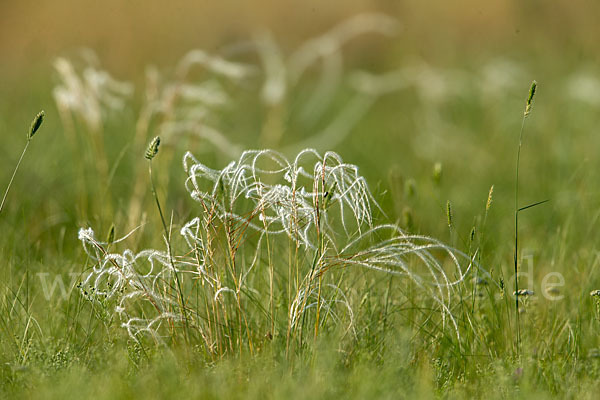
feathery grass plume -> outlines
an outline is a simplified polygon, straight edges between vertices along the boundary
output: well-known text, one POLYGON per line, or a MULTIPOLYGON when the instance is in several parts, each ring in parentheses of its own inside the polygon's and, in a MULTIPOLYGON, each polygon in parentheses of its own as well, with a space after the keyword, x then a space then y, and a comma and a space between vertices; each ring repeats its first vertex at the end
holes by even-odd
POLYGON ((537 86, 537 82, 534 80, 531 85, 529 92, 529 95, 527 99, 526 106, 524 113, 524 117, 528 116, 531 110, 532 106, 533 99, 536 91, 537 86))
POLYGON ((432 177, 435 183, 438 185, 441 183, 443 169, 442 171, 442 163, 440 162, 436 162, 433 169, 433 173, 432 177))
POLYGON ((446 209, 447 223, 449 228, 452 228, 453 224, 453 215, 452 206, 450 200, 448 200, 446 205, 446 209))
POLYGON ((36 115, 31 124, 27 136, 27 140, 25 146, 19 159, 17 163, 7 187, 0 203, 0 214, 4 207, 5 202, 11 187, 17 172, 23 159, 34 134, 38 131, 42 124, 46 113, 42 110, 36 115))
POLYGON ((486 204, 486 212, 488 212, 491 206, 492 202, 493 193, 494 189, 494 185, 492 185, 489 190, 489 191, 486 204))
MULTIPOLYGON (((464 327, 458 323, 452 303, 458 298, 458 284, 468 278, 475 264, 471 257, 430 237, 407 233, 395 224, 375 225, 372 210, 379 208, 357 166, 344 162, 338 154, 329 151, 323 155, 312 149, 304 149, 292 160, 273 150, 247 151, 222 169, 212 169, 186 153, 183 162, 187 177, 185 185, 192 199, 200 204, 201 213, 183 225, 180 231, 184 250, 173 256, 169 239, 165 241, 167 251, 145 250, 137 253, 127 250, 121 254, 110 254, 100 251, 91 229, 81 229, 79 237, 96 266, 83 283, 97 286, 97 291, 117 297, 117 312, 129 334, 134 338, 141 334, 149 334, 158 341, 173 334, 173 322, 188 322, 190 339, 199 341, 210 357, 218 357, 251 348, 252 342, 264 330, 286 336, 286 346, 303 346, 302 331, 312 324, 319 327, 315 334, 344 326, 344 334, 356 335, 353 308, 348 296, 360 268, 405 279, 424 295, 423 299, 434 311, 431 322, 445 329, 451 329, 459 341, 464 327), (278 271, 262 268, 266 259, 282 260, 272 265, 278 271), (263 279, 274 287, 264 290, 255 285, 263 279), (324 187, 331 200, 325 208, 320 200, 325 196, 324 187), (268 313, 271 303, 288 305, 273 309, 268 313), (174 291, 179 278, 182 290, 174 291), (272 299, 272 293, 281 294, 281 299, 272 299), (177 307, 182 303, 180 292, 187 307, 177 307), (274 273, 281 279, 271 280, 274 273)), ((478 269, 486 278, 492 279, 484 270, 478 269)))

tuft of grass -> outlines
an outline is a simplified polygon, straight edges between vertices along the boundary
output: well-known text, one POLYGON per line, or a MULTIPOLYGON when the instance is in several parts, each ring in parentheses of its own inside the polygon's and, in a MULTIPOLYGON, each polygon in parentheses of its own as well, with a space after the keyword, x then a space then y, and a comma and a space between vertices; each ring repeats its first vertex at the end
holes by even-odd
MULTIPOLYGON (((246 151, 237 160, 220 170, 209 168, 187 152, 183 159, 187 174, 186 187, 193 200, 199 203, 201 213, 183 225, 179 232, 187 251, 174 255, 170 235, 152 182, 152 189, 163 226, 167 251, 149 250, 108 254, 97 249, 106 245, 95 240, 92 229, 82 229, 79 234, 85 249, 97 265, 84 281, 95 286, 96 291, 118 299, 117 312, 133 340, 147 333, 159 343, 169 334, 174 341, 178 333, 177 323, 183 322, 185 340, 202 347, 207 358, 212 359, 229 354, 252 353, 267 340, 285 341, 286 354, 290 356, 306 346, 311 335, 316 342, 321 335, 341 332, 341 339, 357 340, 356 311, 350 296, 355 281, 368 270, 403 278, 419 289, 424 299, 436 312, 427 319, 442 324, 445 333, 460 338, 462 330, 452 310, 459 284, 469 275, 473 262, 471 257, 430 237, 408 234, 394 224, 376 224, 374 212, 380 208, 356 166, 343 161, 337 153, 329 152, 322 155, 310 148, 300 152, 292 161, 272 150, 246 151), (270 288, 262 293, 260 287, 270 288), (106 280, 114 283, 106 287, 106 280)), ((150 167, 157 150, 158 140, 153 140, 147 151, 150 167)))

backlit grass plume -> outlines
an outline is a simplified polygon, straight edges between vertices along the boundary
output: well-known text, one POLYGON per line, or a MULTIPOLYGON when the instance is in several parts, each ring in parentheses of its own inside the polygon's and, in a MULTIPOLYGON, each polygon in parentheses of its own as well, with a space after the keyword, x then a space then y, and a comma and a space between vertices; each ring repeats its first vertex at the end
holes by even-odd
MULTIPOLYGON (((200 345, 212 357, 234 352, 254 352, 264 338, 265 332, 284 341, 289 350, 324 332, 341 328, 345 335, 355 335, 355 307, 349 296, 357 279, 367 270, 403 277, 423 294, 423 299, 439 318, 430 317, 460 336, 460 327, 452 313, 455 290, 468 274, 474 261, 470 257, 430 237, 409 234, 393 224, 376 225, 373 212, 379 208, 357 166, 344 162, 338 154, 329 151, 323 155, 311 149, 304 149, 292 161, 272 150, 247 151, 222 169, 212 169, 187 152, 182 163, 188 176, 185 185, 192 199, 198 203, 196 215, 179 229, 181 254, 173 254, 171 239, 158 202, 168 250, 125 251, 109 254, 90 228, 80 230, 79 237, 96 266, 83 283, 95 287, 97 292, 117 300, 116 312, 132 338, 139 339, 146 333, 159 343, 176 335, 179 327, 184 328, 184 336, 200 345)), ((156 147, 151 144, 146 155, 156 156, 156 147)))
POLYGON ((41 126, 43 122, 46 113, 42 110, 36 115, 31 124, 29 130, 27 134, 27 140, 25 146, 21 155, 14 170, 8 185, 3 196, 2 200, 0 204, 0 213, 2 212, 7 197, 17 172, 26 152, 31 141, 33 137, 37 132, 41 126))

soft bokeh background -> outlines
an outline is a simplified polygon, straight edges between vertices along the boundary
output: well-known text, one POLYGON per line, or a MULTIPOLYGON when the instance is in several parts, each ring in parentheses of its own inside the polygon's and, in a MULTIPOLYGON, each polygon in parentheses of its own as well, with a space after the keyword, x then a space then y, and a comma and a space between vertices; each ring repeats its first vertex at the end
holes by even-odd
MULTIPOLYGON (((523 202, 552 198, 551 213, 531 210, 532 218, 539 218, 538 232, 554 231, 558 217, 581 218, 582 223, 590 220, 580 205, 593 200, 597 135, 600 80, 596 17, 600 8, 596 1, 430 1, 258 1, 252 2, 142 1, 62 1, 3 1, 0 5, 0 132, 4 145, 0 147, 1 187, 5 186, 22 144, 20 132, 25 132, 29 120, 41 107, 47 111, 47 123, 28 156, 30 167, 19 172, 8 208, 26 222, 36 239, 51 227, 66 230, 71 238, 79 225, 97 219, 104 222, 111 219, 99 210, 86 211, 74 205, 80 193, 71 187, 77 173, 70 165, 75 155, 69 148, 51 93, 58 80, 53 64, 56 57, 76 58, 82 47, 95 51, 101 66, 118 79, 136 84, 133 105, 115 118, 116 122, 103 132, 110 164, 117 159, 122 148, 132 141, 147 65, 156 65, 160 71, 170 72, 188 50, 200 48, 215 54, 260 32, 269 31, 284 54, 290 54, 300 44, 358 13, 379 11, 397 19, 401 28, 393 38, 369 33, 356 38, 343 48, 346 69, 382 73, 404 69, 412 77, 406 88, 382 95, 335 148, 344 158, 360 165, 393 219, 400 219, 406 206, 414 212, 418 230, 444 236, 444 209, 447 198, 453 202, 459 227, 466 236, 486 197, 489 187, 494 183, 499 240, 507 246, 497 258, 509 261, 513 173, 516 141, 524 99, 532 78, 541 83, 534 114, 527 130, 523 161, 523 202), (434 189, 429 178, 436 161, 444 166, 443 187, 434 189), (399 188, 413 178, 422 189, 414 199, 406 198, 399 188), (33 207, 21 215, 20 206, 33 207)), ((231 114, 226 135, 246 148, 266 145, 259 138, 267 117, 257 112, 257 118, 231 114)), ((127 213, 124 203, 132 178, 127 167, 120 169, 112 192, 117 212, 127 213)), ((184 177, 177 161, 185 149, 180 145, 173 153, 170 205, 186 193, 176 190, 184 177)), ((276 147, 283 148, 309 134, 293 123, 286 126, 276 147)), ((215 163, 221 166, 228 156, 215 156, 215 163)), ((57 235, 49 230, 47 241, 57 235)))
POLYGON ((425 55, 430 60, 454 62, 468 54, 484 57, 509 53, 534 58, 563 56, 574 63, 596 57, 598 3, 591 0, 527 1, 487 1, 461 0, 450 3, 442 1, 371 1, 367 0, 333 1, 267 1, 241 2, 228 0, 217 2, 202 2, 183 0, 172 4, 157 0, 143 1, 127 1, 109 0, 101 2, 67 0, 43 1, 3 1, 1 5, 0 49, 3 71, 21 74, 76 46, 88 46, 96 50, 103 61, 112 71, 135 73, 148 62, 168 64, 193 47, 213 48, 244 37, 258 28, 267 28, 273 31, 282 43, 289 46, 323 31, 344 18, 366 11, 380 11, 396 17, 402 22, 405 31, 395 42, 395 53, 425 55))
MULTIPOLYGON (((37 157, 52 156, 46 150, 63 148, 61 129, 50 92, 58 79, 51 63, 57 56, 73 57, 82 46, 94 50, 103 67, 119 79, 134 81, 139 99, 147 64, 169 71, 187 51, 199 47, 215 53, 262 30, 269 30, 286 55, 307 39, 320 34, 345 19, 362 12, 383 12, 397 19, 402 26, 397 36, 389 38, 364 34, 343 48, 348 70, 359 69, 382 72, 408 67, 429 72, 421 80, 433 87, 442 85, 438 92, 415 87, 382 96, 343 143, 343 156, 363 165, 374 185, 387 182, 390 168, 398 166, 404 178, 428 173, 434 162, 442 161, 449 184, 440 201, 453 197, 459 208, 471 197, 457 194, 473 191, 484 197, 488 186, 512 180, 511 162, 523 99, 532 78, 540 82, 539 110, 542 114, 527 135, 537 142, 523 162, 539 163, 533 183, 568 179, 578 166, 577 162, 593 157, 594 146, 576 145, 567 139, 578 133, 593 138, 598 114, 593 112, 600 102, 594 90, 598 78, 597 16, 600 5, 593 1, 468 1, 308 1, 202 2, 182 0, 172 4, 161 1, 3 1, 0 5, 0 126, 5 144, 0 152, 3 172, 9 170, 21 145, 13 131, 27 122, 40 107, 48 111, 46 131, 36 148, 37 157), (560 160, 569 160, 572 173, 560 166, 560 160), (583 125, 578 114, 587 111, 583 125)), ((234 134, 251 139, 241 145, 254 148, 256 141, 239 126, 234 134)), ((106 141, 129 132, 106 131, 106 141)), ((23 191, 28 179, 20 178, 14 192, 23 191)), ((53 190, 46 186, 48 196, 53 190)))

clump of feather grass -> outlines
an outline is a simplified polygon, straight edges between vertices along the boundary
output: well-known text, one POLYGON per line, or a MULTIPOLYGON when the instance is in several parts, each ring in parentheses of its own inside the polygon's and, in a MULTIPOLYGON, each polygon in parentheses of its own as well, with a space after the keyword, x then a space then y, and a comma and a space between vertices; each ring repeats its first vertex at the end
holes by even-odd
MULTIPOLYGON (((323 155, 311 149, 304 149, 292 161, 273 150, 247 151, 220 171, 210 168, 187 152, 184 157, 187 190, 200 207, 198 215, 183 225, 179 232, 188 250, 179 255, 173 255, 164 217, 162 219, 168 251, 146 250, 139 252, 107 253, 106 244, 97 240, 91 228, 81 229, 79 237, 96 266, 83 283, 95 286, 97 292, 118 298, 116 312, 130 335, 136 339, 146 332, 158 343, 175 332, 176 324, 182 324, 191 338, 198 340, 211 358, 233 352, 254 351, 266 331, 268 336, 284 338, 288 349, 306 342, 310 325, 315 339, 321 332, 344 326, 345 335, 354 335, 354 311, 348 296, 350 281, 346 278, 370 270, 405 278, 422 291, 441 315, 441 324, 448 327, 460 337, 460 326, 452 312, 452 303, 455 289, 469 274, 474 263, 470 256, 427 236, 409 234, 394 224, 375 224, 374 211, 380 209, 357 167, 344 162, 338 154, 329 151, 323 155), (261 291, 263 281, 268 282, 269 290, 261 291)), ((150 145, 147 155, 154 157, 156 148, 150 145)))

